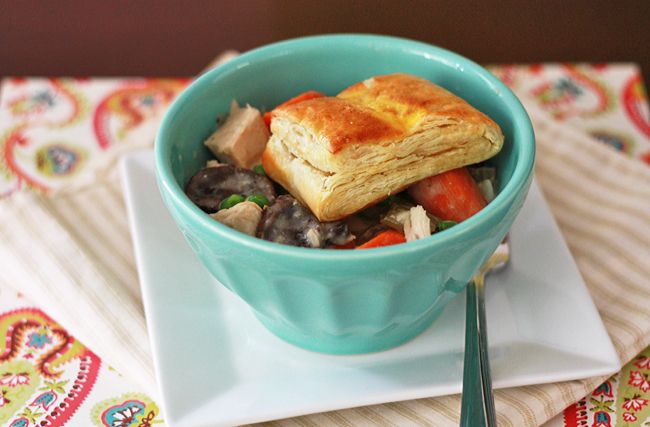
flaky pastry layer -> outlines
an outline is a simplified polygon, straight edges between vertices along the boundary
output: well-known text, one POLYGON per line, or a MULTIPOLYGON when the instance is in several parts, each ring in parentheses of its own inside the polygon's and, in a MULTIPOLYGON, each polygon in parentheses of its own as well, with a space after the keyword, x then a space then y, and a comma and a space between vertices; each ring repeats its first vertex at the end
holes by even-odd
POLYGON ((375 77, 354 85, 334 97, 314 99, 274 110, 271 127, 272 136, 267 145, 262 160, 267 174, 310 208, 321 221, 337 220, 360 210, 400 191, 416 181, 448 170, 482 161, 496 154, 503 144, 503 134, 496 123, 461 99, 427 80, 404 74, 375 77))

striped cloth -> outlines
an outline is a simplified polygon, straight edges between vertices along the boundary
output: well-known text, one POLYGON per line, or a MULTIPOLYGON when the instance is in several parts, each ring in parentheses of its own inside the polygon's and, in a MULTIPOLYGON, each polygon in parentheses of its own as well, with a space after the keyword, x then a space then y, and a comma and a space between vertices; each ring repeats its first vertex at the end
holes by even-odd
POLYGON ((26 294, 78 339, 125 375, 134 379, 155 396, 156 388, 144 314, 128 226, 126 211, 118 179, 111 178, 100 183, 50 198, 25 192, 14 194, 0 205, 0 281, 26 294))
MULTIPOLYGON (((537 142, 536 176, 587 285, 622 362, 627 363, 650 344, 650 208, 650 167, 626 157, 571 127, 559 125, 531 102, 525 105, 534 123, 537 142)), ((358 408, 265 423, 269 426, 372 425, 386 425, 458 426, 461 396, 446 396, 358 408)), ((502 427, 539 426, 597 387, 606 377, 496 390, 497 423, 502 427)))
MULTIPOLYGON (((145 322, 134 263, 126 214, 120 188, 111 163, 106 169, 83 187, 48 198, 30 193, 17 194, 0 203, 0 281, 21 290, 40 303, 58 321, 108 362, 155 393, 155 384, 145 322)), ((574 130, 557 124, 531 104, 528 108, 534 120, 538 142, 537 177, 594 299, 622 361, 626 363, 650 343, 650 237, 650 168, 626 157, 574 130)), ((265 425, 292 426, 413 425, 456 426, 459 420, 460 396, 446 396, 351 409, 270 422, 265 425)), ((495 392, 499 426, 538 426, 595 388, 605 378, 593 378, 585 380, 505 389, 495 392)))

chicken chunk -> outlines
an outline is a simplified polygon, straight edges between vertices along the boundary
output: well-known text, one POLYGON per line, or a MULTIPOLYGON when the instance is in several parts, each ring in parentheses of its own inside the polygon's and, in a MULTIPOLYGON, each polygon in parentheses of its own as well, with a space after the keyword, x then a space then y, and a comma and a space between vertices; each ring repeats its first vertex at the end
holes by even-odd
POLYGON ((230 208, 221 210, 210 215, 211 217, 225 225, 251 236, 255 236, 257 228, 262 216, 262 210, 256 203, 248 201, 239 203, 230 208))
POLYGON ((431 222, 425 210, 422 206, 418 205, 412 208, 408 212, 409 214, 406 218, 404 224, 404 231, 407 242, 420 239, 431 235, 431 222))
POLYGON ((270 136, 269 131, 261 115, 260 111, 248 105, 242 109, 233 99, 229 116, 223 124, 205 141, 205 145, 209 148, 220 161, 232 164, 239 167, 250 168, 261 163, 261 155, 270 136))

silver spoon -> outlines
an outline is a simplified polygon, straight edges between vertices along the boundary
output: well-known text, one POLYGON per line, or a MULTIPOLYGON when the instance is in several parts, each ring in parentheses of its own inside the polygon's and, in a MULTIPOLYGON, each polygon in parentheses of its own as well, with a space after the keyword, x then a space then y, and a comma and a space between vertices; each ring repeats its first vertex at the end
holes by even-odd
POLYGON ((463 381, 460 427, 491 427, 496 426, 496 414, 489 367, 487 332, 487 324, 485 314, 485 296, 484 287, 486 274, 492 271, 503 268, 509 262, 509 245, 506 237, 468 285, 466 303, 466 326, 463 381))

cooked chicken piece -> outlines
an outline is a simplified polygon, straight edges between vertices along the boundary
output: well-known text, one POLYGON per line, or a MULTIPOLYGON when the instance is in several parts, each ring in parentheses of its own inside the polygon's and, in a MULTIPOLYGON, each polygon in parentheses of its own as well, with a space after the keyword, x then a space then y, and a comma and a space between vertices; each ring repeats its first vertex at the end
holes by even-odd
POLYGON ((248 105, 241 109, 233 99, 230 113, 225 122, 205 141, 205 145, 209 148, 220 161, 232 164, 239 167, 250 168, 261 163, 261 155, 264 150, 270 134, 259 111, 248 105))
POLYGON ((479 182, 478 181, 478 186, 484 198, 487 203, 491 202, 494 199, 495 195, 493 184, 491 180, 487 179, 486 179, 479 182))
POLYGON ((404 223, 404 231, 407 242, 420 239, 431 235, 430 224, 430 220, 425 210, 422 206, 418 205, 409 210, 409 214, 404 223))
POLYGON ((210 215, 211 217, 225 225, 251 236, 255 235, 259 223, 262 215, 262 210, 256 203, 248 201, 239 203, 230 208, 221 210, 210 215))

